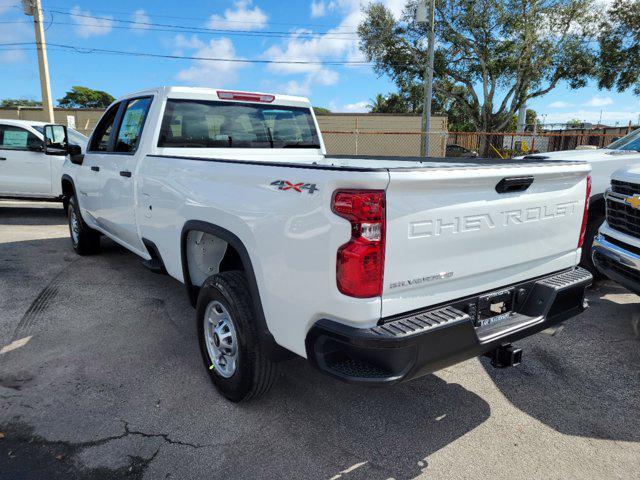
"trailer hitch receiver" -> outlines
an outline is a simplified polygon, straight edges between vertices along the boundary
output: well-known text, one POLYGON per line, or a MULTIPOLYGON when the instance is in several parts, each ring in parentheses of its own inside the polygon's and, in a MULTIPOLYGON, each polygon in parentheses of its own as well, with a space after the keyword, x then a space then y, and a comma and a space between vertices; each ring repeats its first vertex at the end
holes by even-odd
POLYGON ((504 345, 486 353, 485 356, 490 357, 492 366, 498 368, 505 368, 515 366, 521 363, 522 357, 522 349, 514 347, 514 346, 510 344, 508 345, 504 345))

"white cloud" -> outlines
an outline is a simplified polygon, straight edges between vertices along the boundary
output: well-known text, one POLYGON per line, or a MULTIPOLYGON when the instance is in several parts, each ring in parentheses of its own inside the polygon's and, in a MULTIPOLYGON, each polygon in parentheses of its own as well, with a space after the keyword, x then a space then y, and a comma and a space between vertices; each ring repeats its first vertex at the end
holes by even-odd
MULTIPOLYGON (((331 77, 331 82, 313 80, 318 76, 328 76, 330 71, 316 62, 335 60, 359 61, 364 58, 358 47, 357 37, 344 33, 352 31, 363 19, 361 8, 361 0, 333 0, 329 2, 323 2, 325 11, 330 8, 343 13, 343 18, 338 26, 321 35, 315 36, 308 36, 313 31, 300 29, 294 32, 292 36, 280 44, 272 45, 261 56, 266 59, 281 61, 302 61, 307 63, 300 64, 284 63, 267 65, 267 70, 273 74, 282 75, 308 75, 303 80, 297 79, 290 81, 287 85, 298 89, 308 95, 313 84, 324 85, 333 85, 337 80, 337 73, 331 77)), ((385 0, 384 2, 394 15, 399 16, 407 0, 385 0)))
POLYGON ((136 25, 131 25, 135 28, 132 29, 134 33, 139 35, 144 33, 144 31, 150 28, 150 18, 146 13, 144 9, 139 9, 134 11, 132 15, 132 21, 136 22, 136 25))
POLYGON ((310 6, 311 12, 310 14, 312 18, 318 18, 326 16, 330 12, 336 9, 338 5, 336 1, 313 0, 310 6))
POLYGON ((588 101, 583 104, 584 106, 595 107, 600 107, 607 106, 613 104, 613 100, 609 97, 601 97, 597 95, 593 97, 588 101))
MULTIPOLYGON (((237 77, 237 71, 248 65, 243 63, 227 62, 204 60, 193 60, 191 66, 178 72, 177 78, 190 85, 213 87, 227 87, 233 84, 237 77)), ((179 35, 174 38, 176 47, 192 50, 189 54, 191 56, 209 58, 242 59, 236 55, 235 48, 230 38, 211 39, 208 43, 203 42, 195 35, 188 39, 179 35)))
POLYGON ((238 0, 233 3, 234 9, 226 9, 223 16, 212 14, 207 24, 208 28, 216 29, 247 30, 245 31, 263 29, 267 24, 268 16, 257 6, 250 8, 252 4, 252 0, 238 0))
POLYGON ((562 109, 570 107, 574 105, 568 102, 560 101, 555 101, 557 102, 553 102, 548 105, 549 108, 558 109, 562 109))
POLYGON ((91 12, 87 10, 82 10, 79 6, 75 6, 71 9, 72 19, 76 25, 75 32, 82 38, 87 38, 93 36, 99 36, 108 34, 112 29, 113 24, 112 17, 88 18, 88 16, 91 16, 91 12))
POLYGON ((339 79, 339 74, 332 70, 322 69, 318 71, 307 75, 301 80, 291 80, 277 88, 285 94, 295 95, 308 96, 310 95, 312 85, 330 86, 336 84, 339 79))
POLYGON ((357 102, 346 104, 341 107, 337 107, 336 109, 331 111, 339 112, 348 113, 361 113, 369 111, 369 102, 365 100, 357 102))

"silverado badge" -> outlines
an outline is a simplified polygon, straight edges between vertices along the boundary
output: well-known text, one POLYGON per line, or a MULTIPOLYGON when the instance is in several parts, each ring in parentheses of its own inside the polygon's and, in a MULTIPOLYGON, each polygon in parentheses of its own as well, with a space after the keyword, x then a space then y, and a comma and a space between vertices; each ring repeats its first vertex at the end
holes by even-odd
POLYGON ((640 209, 640 194, 634 194, 633 196, 625 198, 625 202, 629 204, 632 208, 636 209, 640 209))

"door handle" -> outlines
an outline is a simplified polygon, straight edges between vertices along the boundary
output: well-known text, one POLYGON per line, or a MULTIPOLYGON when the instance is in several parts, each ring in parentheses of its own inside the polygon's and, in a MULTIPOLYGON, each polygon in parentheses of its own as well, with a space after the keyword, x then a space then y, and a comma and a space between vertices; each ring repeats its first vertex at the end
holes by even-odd
POLYGON ((0 157, 0 161, 5 161, 6 159, 6 157, 0 157))
POLYGON ((127 177, 131 177, 132 175, 133 174, 129 171, 121 171, 119 172, 120 176, 127 177))
POLYGON ((96 172, 100 171, 100 167, 98 166, 91 166, 91 170, 96 172))

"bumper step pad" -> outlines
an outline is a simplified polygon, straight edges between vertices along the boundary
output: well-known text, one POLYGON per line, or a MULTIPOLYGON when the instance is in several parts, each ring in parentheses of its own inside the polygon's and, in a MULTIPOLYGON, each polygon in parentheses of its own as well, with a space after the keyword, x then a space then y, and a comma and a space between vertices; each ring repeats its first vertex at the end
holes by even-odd
POLYGON ((398 337, 422 333, 437 328, 448 326, 454 323, 462 322, 466 322, 470 320, 469 315, 455 308, 447 306, 439 309, 413 315, 394 320, 372 328, 371 331, 377 335, 384 336, 398 337))
POLYGON ((485 354, 519 339, 529 336, 580 313, 585 309, 584 290, 592 281, 592 275, 581 267, 510 286, 495 291, 511 289, 516 300, 512 312, 494 324, 476 326, 477 303, 491 293, 462 298, 440 307, 422 310, 382 320, 379 325, 369 328, 356 328, 328 319, 319 320, 308 333, 306 341, 307 357, 313 365, 329 375, 345 381, 375 385, 395 383, 424 375, 476 356, 485 354))

